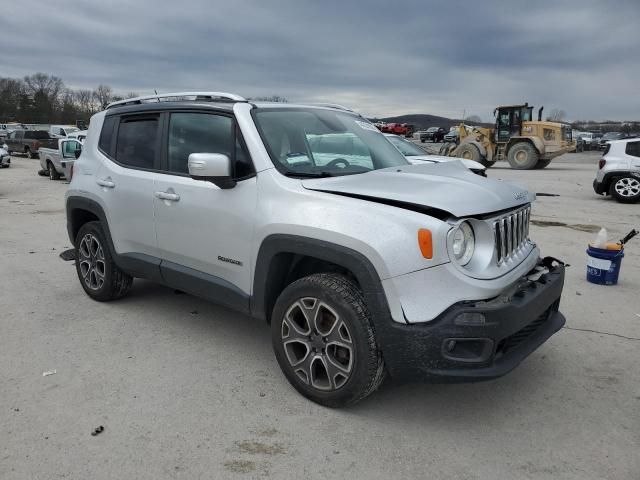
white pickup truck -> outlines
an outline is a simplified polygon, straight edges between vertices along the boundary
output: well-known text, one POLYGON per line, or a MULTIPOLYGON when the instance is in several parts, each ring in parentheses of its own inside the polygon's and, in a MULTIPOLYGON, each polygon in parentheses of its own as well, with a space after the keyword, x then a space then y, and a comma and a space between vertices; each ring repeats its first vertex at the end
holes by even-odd
POLYGON ((51 180, 58 180, 62 175, 69 180, 71 166, 78 157, 82 149, 82 144, 79 140, 71 138, 72 139, 59 139, 57 148, 39 148, 40 164, 43 172, 46 172, 51 180))

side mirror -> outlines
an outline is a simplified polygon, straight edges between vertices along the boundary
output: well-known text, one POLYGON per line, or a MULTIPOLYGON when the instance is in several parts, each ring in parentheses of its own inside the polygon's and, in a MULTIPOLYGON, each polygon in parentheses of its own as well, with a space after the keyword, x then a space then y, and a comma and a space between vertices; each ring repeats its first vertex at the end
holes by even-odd
POLYGON ((226 155, 213 153, 191 153, 188 158, 188 168, 189 174, 193 179, 209 181, 213 183, 221 189, 229 189, 235 187, 236 182, 232 177, 231 159, 226 155))
POLYGON ((80 157, 82 150, 83 149, 79 148, 75 150, 74 155, 75 153, 75 158, 78 159, 80 157))

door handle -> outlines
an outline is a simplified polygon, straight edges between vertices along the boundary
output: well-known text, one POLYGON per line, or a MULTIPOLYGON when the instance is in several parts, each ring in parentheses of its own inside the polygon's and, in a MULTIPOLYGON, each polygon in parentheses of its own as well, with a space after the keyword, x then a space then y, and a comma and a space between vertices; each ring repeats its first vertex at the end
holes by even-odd
POLYGON ((155 196, 159 199, 171 201, 179 201, 181 196, 177 194, 172 192, 163 192, 159 191, 161 192, 155 192, 155 196))
POLYGON ((107 188, 114 188, 116 184, 112 181, 110 177, 108 177, 104 179, 100 179, 96 180, 96 183, 100 186, 107 188))

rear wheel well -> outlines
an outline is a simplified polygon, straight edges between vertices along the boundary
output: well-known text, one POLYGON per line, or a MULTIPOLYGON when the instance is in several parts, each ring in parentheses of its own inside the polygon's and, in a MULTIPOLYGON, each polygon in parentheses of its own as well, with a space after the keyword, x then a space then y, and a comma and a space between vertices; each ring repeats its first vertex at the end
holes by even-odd
POLYGON ((70 216, 71 226, 71 231, 74 239, 75 239, 81 227, 85 224, 92 221, 100 221, 97 215, 90 211, 82 209, 73 209, 70 216))
POLYGON ((285 252, 276 254, 271 260, 267 276, 267 286, 264 293, 265 295, 264 301, 265 315, 266 320, 270 323, 272 311, 275 305, 277 299, 285 288, 298 279, 317 273, 335 273, 343 275, 349 279, 356 285, 360 287, 356 277, 350 270, 340 265, 325 260, 310 256, 285 252))

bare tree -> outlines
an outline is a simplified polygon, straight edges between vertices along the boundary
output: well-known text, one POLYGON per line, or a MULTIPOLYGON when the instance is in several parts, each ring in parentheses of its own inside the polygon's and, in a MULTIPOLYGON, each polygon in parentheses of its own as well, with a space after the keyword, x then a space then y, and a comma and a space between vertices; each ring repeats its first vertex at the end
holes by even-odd
POLYGON ((559 122, 563 121, 566 117, 566 113, 564 110, 558 109, 553 109, 549 114, 546 119, 548 121, 559 122))
POLYGON ((100 84, 93 93, 98 102, 100 106, 100 108, 105 109, 112 100, 113 94, 111 87, 107 86, 108 85, 100 84))
POLYGON ((88 89, 81 89, 74 91, 74 96, 75 102, 81 112, 88 114, 92 113, 96 110, 95 106, 94 101, 93 91, 88 89))
POLYGON ((482 119, 479 116, 475 115, 469 115, 471 116, 467 116, 464 120, 468 123, 476 123, 474 124, 482 123, 482 119))
POLYGON ((65 87, 62 79, 54 76, 50 76, 40 72, 26 77, 24 77, 24 81, 26 93, 30 95, 34 95, 39 92, 52 101, 57 100, 59 95, 65 87))

